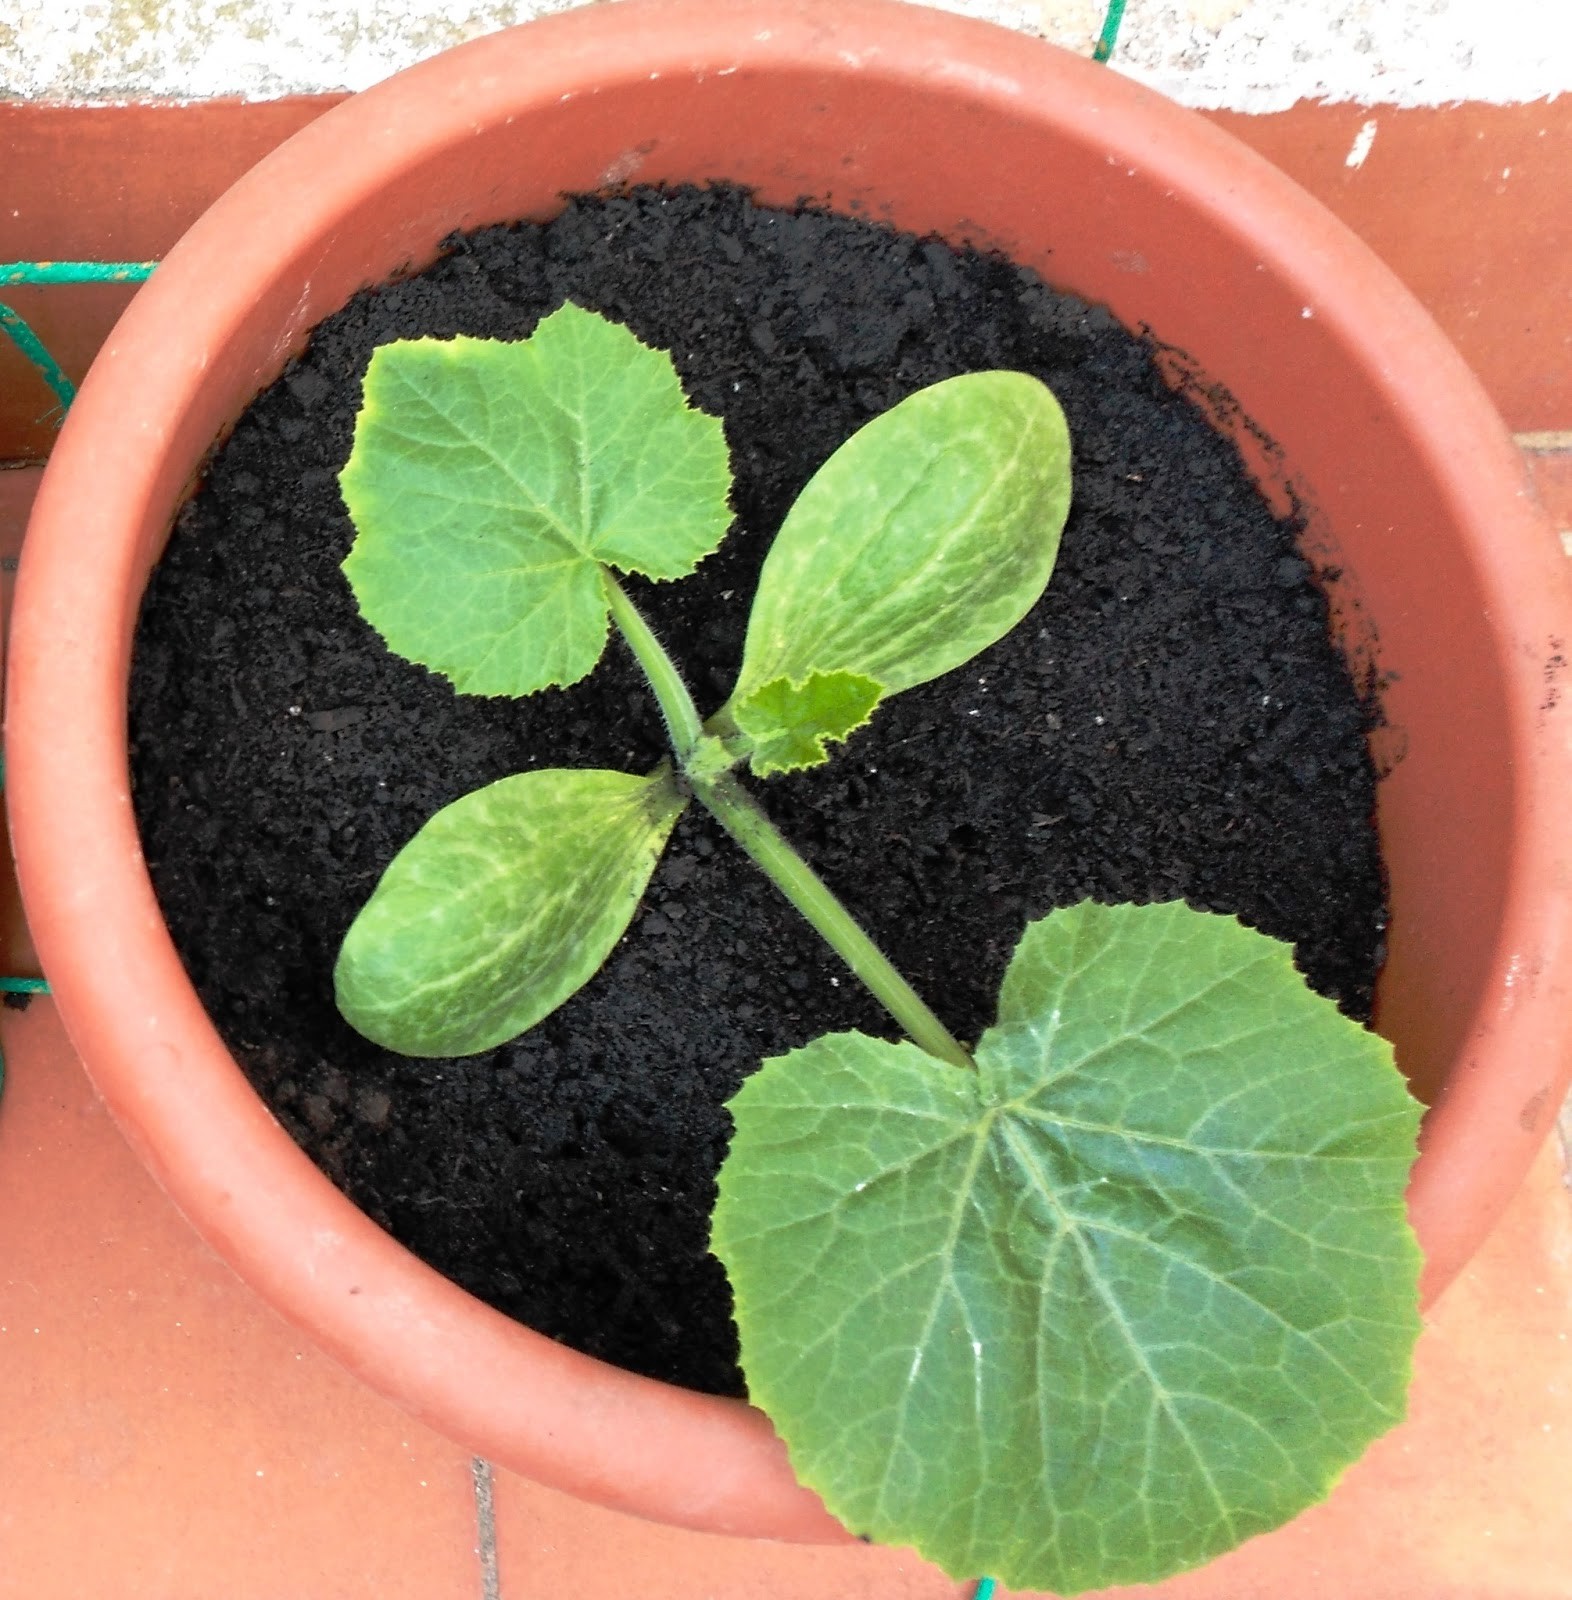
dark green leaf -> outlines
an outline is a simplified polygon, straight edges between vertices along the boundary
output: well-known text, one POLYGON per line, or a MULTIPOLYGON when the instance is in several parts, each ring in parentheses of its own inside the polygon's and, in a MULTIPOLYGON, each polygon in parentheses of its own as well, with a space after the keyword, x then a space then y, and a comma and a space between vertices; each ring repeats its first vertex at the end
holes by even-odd
POLYGON ((765 1064, 731 1102, 737 1134, 722 1172, 712 1245, 731 1274, 750 1396, 772 1416, 800 1475, 852 1529, 916 1548, 957 1578, 988 1572, 1012 1587, 1070 1592, 1155 1579, 1200 1563, 1317 1502, 1370 1441, 1401 1418, 1415 1335, 1418 1252, 1403 1209, 1419 1114, 1383 1043, 1310 991, 1293 970, 1288 948, 1234 922, 1176 905, 1108 908, 1086 904, 1029 927, 1005 981, 998 1024, 978 1044, 976 1076, 941 1064, 912 1047, 841 1033, 765 1064))

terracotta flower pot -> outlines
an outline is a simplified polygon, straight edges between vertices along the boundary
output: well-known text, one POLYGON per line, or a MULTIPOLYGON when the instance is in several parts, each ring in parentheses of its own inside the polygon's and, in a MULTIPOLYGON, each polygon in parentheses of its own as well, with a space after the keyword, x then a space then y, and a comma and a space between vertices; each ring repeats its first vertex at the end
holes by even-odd
POLYGON ((469 1447, 543 1482, 605 1504, 694 1528, 804 1539, 845 1537, 792 1475, 765 1419, 741 1404, 680 1392, 562 1349, 473 1300, 391 1241, 318 1174, 256 1098, 202 1010, 165 931, 142 861, 128 791, 125 692, 133 626, 147 574, 211 445, 324 318, 361 287, 431 259, 450 230, 555 212, 561 195, 628 181, 732 179, 786 205, 806 194, 910 228, 995 246, 1183 352, 1281 451, 1252 450, 1271 492, 1302 497, 1319 557, 1344 571, 1334 591, 1348 649, 1384 676, 1379 824, 1391 880, 1392 930, 1377 1019, 1431 1110, 1411 1198, 1434 1296, 1480 1242, 1529 1163, 1572 1073, 1572 856, 1563 822, 1572 758, 1559 681, 1571 620, 1558 548, 1530 498, 1520 459, 1470 374, 1415 302, 1350 234, 1287 180, 1205 122, 1102 68, 989 26, 875 0, 631 0, 529 25, 450 52, 332 110, 264 161, 204 216, 139 295, 99 358, 61 435, 29 531, 16 604, 8 721, 11 822, 30 922, 62 1014, 98 1088, 152 1170, 203 1234, 264 1295, 354 1371, 469 1447))

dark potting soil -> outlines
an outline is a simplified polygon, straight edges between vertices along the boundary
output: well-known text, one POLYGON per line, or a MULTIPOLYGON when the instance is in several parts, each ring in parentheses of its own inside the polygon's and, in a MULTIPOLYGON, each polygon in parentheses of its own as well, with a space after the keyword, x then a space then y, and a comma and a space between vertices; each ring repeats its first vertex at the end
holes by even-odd
POLYGON ((712 1391, 740 1390, 726 1281, 705 1247, 714 1176, 730 1133, 723 1103, 759 1061, 836 1028, 891 1034, 881 1011, 703 813, 682 820, 638 917, 600 975, 518 1042, 469 1060, 407 1060, 363 1041, 335 1013, 329 973, 342 935, 391 856, 437 808, 475 787, 531 766, 604 766, 646 772, 664 753, 658 716, 631 657, 617 644, 581 685, 516 702, 457 697, 445 682, 391 655, 357 613, 339 568, 352 536, 336 487, 372 347, 399 336, 522 336, 565 297, 602 311, 673 354, 694 403, 723 417, 736 468, 734 531, 689 581, 631 585, 708 713, 731 686, 759 565, 788 504, 815 468, 859 425, 920 386, 969 369, 1021 368, 1047 380, 1068 412, 1076 452, 1074 504, 1050 591, 1016 631, 961 670, 893 699, 825 768, 761 786, 765 806, 959 1037, 978 1036, 1023 923, 1069 902, 1186 898, 1292 941, 1313 984, 1365 1017, 1386 917, 1362 704, 1327 636, 1327 611, 1287 522, 1273 519, 1226 444, 1155 373, 1148 348, 1109 318, 1002 261, 840 218, 756 209, 738 192, 688 190, 573 202, 556 222, 469 236, 424 275, 357 297, 241 420, 180 522, 142 612, 131 701, 136 802, 152 877, 197 989, 260 1093, 324 1171, 411 1249, 490 1303, 571 1345, 644 1373, 712 1391))

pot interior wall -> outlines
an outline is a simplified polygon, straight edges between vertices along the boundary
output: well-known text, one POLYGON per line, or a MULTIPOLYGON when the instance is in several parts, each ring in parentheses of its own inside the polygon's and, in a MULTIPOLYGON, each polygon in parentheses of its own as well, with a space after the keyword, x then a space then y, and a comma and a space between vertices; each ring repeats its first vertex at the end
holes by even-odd
MULTIPOLYGON (((488 119, 481 103, 471 136, 412 158, 390 186, 369 180, 350 216, 316 233, 271 279, 267 314, 215 347, 167 470, 192 474, 212 441, 303 342, 310 327, 363 286, 430 261, 447 232, 505 219, 550 217, 563 195, 625 182, 732 180, 755 187, 762 202, 788 205, 802 198, 999 250, 1180 350, 1204 355, 1204 378, 1225 387, 1251 422, 1233 430, 1272 494, 1296 493, 1309 514, 1311 554, 1338 573, 1333 606, 1352 660, 1381 681, 1379 822, 1391 883, 1393 927, 1376 1016, 1420 1094, 1432 1099, 1462 1042, 1498 941, 1512 803, 1504 680, 1484 634, 1488 595, 1458 539, 1435 462, 1426 462, 1376 372, 1367 372, 1335 314, 1308 301, 1293 260, 1241 253, 1225 219, 1167 184, 1161 143, 1127 127, 1115 149, 1092 118, 1073 128, 978 107, 964 78, 938 83, 918 119, 907 88, 869 70, 857 76, 754 75, 745 65, 730 73, 641 74, 607 92, 564 96, 488 119), (981 168, 953 158, 963 148, 997 153, 981 168)), ((140 559, 152 563, 166 530, 147 527, 140 559)))

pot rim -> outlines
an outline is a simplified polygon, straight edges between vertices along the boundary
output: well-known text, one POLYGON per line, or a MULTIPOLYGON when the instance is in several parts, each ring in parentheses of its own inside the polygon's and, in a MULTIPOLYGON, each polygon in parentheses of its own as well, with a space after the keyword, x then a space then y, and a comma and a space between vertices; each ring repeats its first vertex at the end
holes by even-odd
POLYGON ((186 436, 186 420, 208 367, 269 284, 294 265, 307 286, 279 328, 271 377, 330 306, 312 280, 313 243, 338 209, 534 100, 601 93, 651 77, 795 68, 834 74, 872 73, 929 93, 976 96, 1020 118, 1082 119, 1117 159, 1141 164, 1242 239, 1299 285, 1319 316, 1346 330, 1368 317, 1377 331, 1366 361, 1427 450, 1431 469, 1476 526, 1498 530, 1480 574, 1492 611, 1512 619, 1502 667, 1511 687, 1518 840, 1490 991, 1472 1026, 1469 1049, 1506 1047, 1520 1058, 1508 1087, 1476 1071, 1457 1074, 1427 1120, 1426 1149, 1522 1118, 1537 1094, 1544 1115, 1522 1130, 1517 1166, 1466 1180, 1421 1160, 1410 1194, 1427 1250, 1427 1291, 1433 1297, 1484 1237, 1551 1123, 1572 1063, 1546 1012, 1572 988, 1572 875, 1556 807, 1572 786, 1564 713, 1543 705, 1544 640, 1567 636, 1566 572, 1504 427, 1460 358, 1398 280, 1317 202, 1221 130, 1116 73, 994 25, 884 0, 621 0, 489 35, 406 71, 326 112, 265 159, 203 215, 136 297, 83 384, 41 487, 19 577, 8 694, 9 804, 23 895, 62 1016, 99 1090, 145 1162, 206 1238, 248 1281, 354 1372, 481 1453, 585 1499, 683 1525, 797 1540, 847 1537, 812 1495, 798 1486, 765 1418, 748 1407, 633 1376, 555 1344, 485 1307, 391 1241, 313 1167, 255 1096, 204 1014, 163 926, 142 859, 130 801, 123 679, 139 597, 114 588, 162 537, 166 513, 137 518, 118 508, 172 504, 204 448, 186 436), (139 403, 138 371, 166 375, 156 408, 139 403), (236 1198, 258 1188, 272 1199, 261 1215, 236 1198), (109 581, 86 590, 84 569, 109 581))

